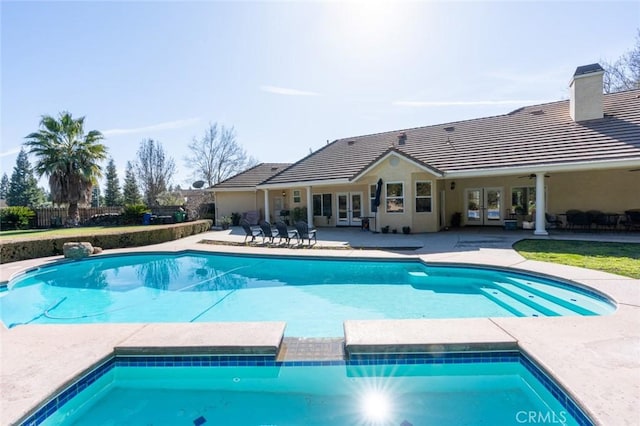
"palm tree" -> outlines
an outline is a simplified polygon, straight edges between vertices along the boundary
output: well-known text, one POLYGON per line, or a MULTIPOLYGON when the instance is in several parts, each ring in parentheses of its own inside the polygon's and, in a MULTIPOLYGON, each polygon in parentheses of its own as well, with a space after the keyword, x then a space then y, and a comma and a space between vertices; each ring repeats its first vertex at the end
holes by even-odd
POLYGON ((98 131, 94 130, 84 133, 84 117, 74 119, 70 113, 65 111, 59 114, 59 119, 46 115, 41 118, 39 131, 27 135, 25 144, 36 157, 37 161, 34 168, 40 177, 44 175, 48 177, 52 197, 55 204, 68 203, 68 210, 69 224, 76 226, 79 222, 79 216, 78 205, 86 203, 90 200, 93 185, 97 184, 97 179, 102 176, 101 169, 99 162, 107 157, 107 147, 100 142, 104 136, 98 131))

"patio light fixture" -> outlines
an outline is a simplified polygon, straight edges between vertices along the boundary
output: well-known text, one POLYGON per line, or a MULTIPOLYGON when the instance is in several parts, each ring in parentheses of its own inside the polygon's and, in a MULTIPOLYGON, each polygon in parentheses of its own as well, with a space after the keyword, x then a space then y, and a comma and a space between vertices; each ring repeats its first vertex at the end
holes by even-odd
POLYGON ((455 189, 456 185, 455 181, 452 181, 450 185, 450 189, 453 190, 455 189))

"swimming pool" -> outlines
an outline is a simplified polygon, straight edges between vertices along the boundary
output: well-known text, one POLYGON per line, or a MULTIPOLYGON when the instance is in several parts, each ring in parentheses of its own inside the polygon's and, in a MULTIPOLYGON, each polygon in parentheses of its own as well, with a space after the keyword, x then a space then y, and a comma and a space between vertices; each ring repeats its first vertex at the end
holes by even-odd
POLYGON ((509 270, 500 270, 471 266, 447 266, 426 264, 419 260, 398 260, 287 258, 216 254, 194 251, 92 257, 81 261, 68 261, 29 271, 11 280, 7 291, 0 294, 0 318, 9 328, 25 324, 51 324, 125 322, 186 322, 283 321, 287 323, 286 336, 319 337, 342 336, 342 322, 347 319, 392 319, 583 315, 603 315, 615 311, 615 305, 600 295, 581 287, 509 270))
POLYGON ((577 425, 593 424, 571 398, 524 355, 518 351, 432 354, 406 354, 380 358, 374 355, 362 355, 346 361, 276 362, 273 358, 256 356, 118 356, 107 361, 46 403, 22 424, 59 424, 90 425, 113 424, 177 424, 290 425, 365 424, 374 425, 485 424, 489 425, 535 423, 577 425))

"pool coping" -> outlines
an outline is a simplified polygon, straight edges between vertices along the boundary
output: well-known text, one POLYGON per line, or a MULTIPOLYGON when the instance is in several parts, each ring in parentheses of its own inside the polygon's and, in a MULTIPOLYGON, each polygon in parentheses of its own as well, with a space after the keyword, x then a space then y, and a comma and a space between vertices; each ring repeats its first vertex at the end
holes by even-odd
MULTIPOLYGON (((338 360, 299 361, 293 360, 279 360, 271 355, 245 356, 216 354, 212 355, 122 355, 114 354, 100 362, 84 375, 28 416, 23 424, 32 425, 40 424, 75 397, 114 368, 161 368, 236 367, 270 367, 274 368, 321 367, 334 366, 350 368, 409 365, 439 365, 472 364, 476 365, 500 363, 517 363, 536 379, 562 407, 562 411, 544 413, 558 419, 565 418, 567 412, 581 425, 593 425, 591 421, 573 399, 532 360, 522 351, 515 349, 500 351, 474 351, 402 354, 360 354, 338 360)), ((518 411, 516 416, 526 412, 518 411)))
MULTIPOLYGON (((605 294, 617 303, 618 309, 610 315, 598 317, 524 318, 490 318, 454 320, 417 320, 406 327, 407 333, 402 333, 390 323, 385 325, 361 327, 369 330, 356 339, 354 324, 347 321, 351 330, 344 338, 355 348, 356 343, 376 349, 384 342, 389 352, 403 343, 406 349, 434 349, 440 345, 447 350, 493 343, 480 337, 484 333, 495 333, 504 337, 499 344, 510 345, 515 341, 520 349, 545 370, 584 410, 596 424, 635 424, 640 415, 640 280, 574 267, 524 260, 511 249, 480 249, 469 251, 456 251, 419 255, 420 259, 429 262, 485 265, 515 268, 571 280, 605 294), (390 336, 399 342, 389 342, 390 336), (381 334, 381 327, 389 330, 381 334)), ((110 354, 125 341, 139 342, 129 348, 140 348, 144 340, 163 335, 153 328, 158 324, 112 324, 108 325, 55 326, 51 325, 20 327, 10 330, 0 326, 2 345, 2 417, 13 422, 23 419, 51 394, 79 376, 97 362, 110 354), (33 347, 48 349, 46 354, 34 353, 33 347), (46 368, 54 362, 56 369, 46 368)), ((408 258, 417 257, 385 251, 365 250, 291 250, 274 248, 219 246, 202 247, 192 236, 191 241, 122 250, 110 250, 109 253, 158 250, 179 251, 188 248, 214 252, 271 255, 408 258)), ((181 343, 171 342, 171 348, 199 348, 197 333, 181 343)), ((24 269, 53 261, 58 257, 20 265, 24 269)), ((216 346, 237 348, 226 343, 216 346)), ((163 342, 156 349, 166 346, 163 342)))

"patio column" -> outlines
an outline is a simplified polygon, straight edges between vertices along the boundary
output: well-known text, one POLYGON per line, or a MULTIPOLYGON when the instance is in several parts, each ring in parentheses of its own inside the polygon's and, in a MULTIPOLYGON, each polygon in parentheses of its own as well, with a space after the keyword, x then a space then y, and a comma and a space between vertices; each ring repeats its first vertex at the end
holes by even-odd
POLYGON ((313 204, 311 188, 312 187, 308 186, 306 187, 307 209, 307 223, 310 227, 314 227, 313 220, 313 204))
POLYGON ((539 172, 534 175, 536 175, 536 205, 535 228, 534 235, 539 235, 543 236, 548 235, 546 228, 545 211, 546 213, 545 198, 545 172, 539 172))
POLYGON ((269 193, 268 189, 264 189, 264 206, 265 212, 264 210, 265 219, 263 219, 267 222, 270 222, 270 216, 269 197, 269 193))

